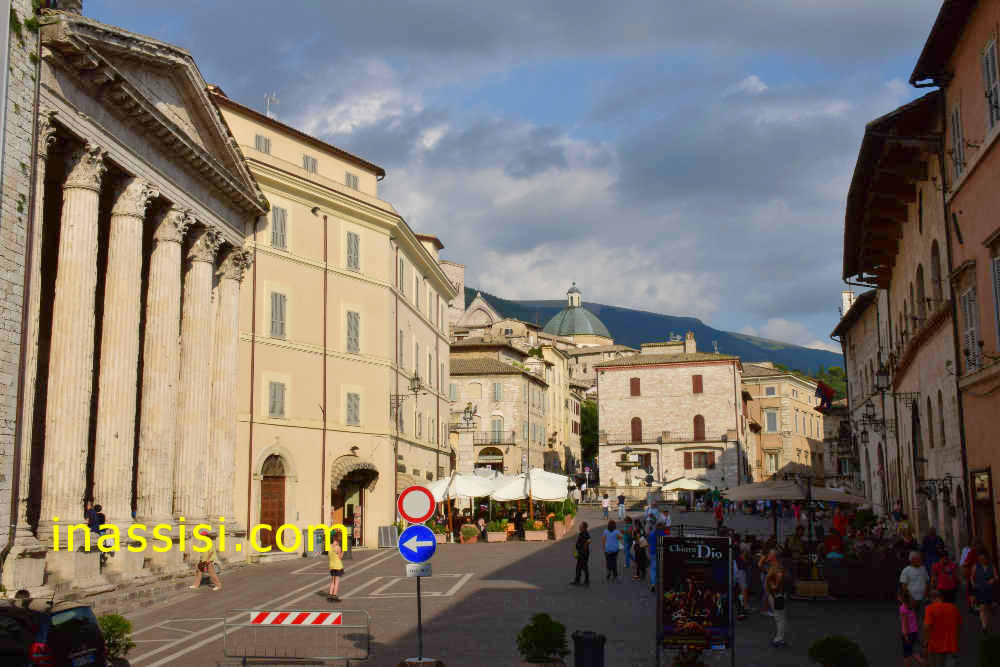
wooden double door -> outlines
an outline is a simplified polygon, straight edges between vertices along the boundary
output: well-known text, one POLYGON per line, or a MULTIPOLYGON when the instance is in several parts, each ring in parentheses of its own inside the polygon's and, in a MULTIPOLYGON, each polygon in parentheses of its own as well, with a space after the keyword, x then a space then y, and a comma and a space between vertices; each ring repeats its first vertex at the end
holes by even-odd
POLYGON ((260 523, 271 526, 271 528, 259 530, 259 540, 261 547, 276 547, 276 531, 285 521, 285 484, 286 478, 282 476, 263 476, 261 480, 261 494, 260 523))

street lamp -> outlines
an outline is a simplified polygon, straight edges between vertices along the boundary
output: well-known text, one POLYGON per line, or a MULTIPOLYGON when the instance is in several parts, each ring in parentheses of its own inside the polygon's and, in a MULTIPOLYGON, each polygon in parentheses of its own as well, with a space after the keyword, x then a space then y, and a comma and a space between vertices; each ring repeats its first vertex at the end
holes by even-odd
POLYGON ((876 373, 876 387, 880 392, 884 392, 888 391, 890 384, 889 370, 887 364, 882 364, 876 373))
POLYGON ((869 443, 869 435, 867 429, 863 429, 860 435, 860 440, 862 445, 867 446, 869 443))
POLYGON ((864 406, 864 415, 866 419, 870 421, 874 420, 875 414, 875 406, 873 402, 869 399, 864 406))

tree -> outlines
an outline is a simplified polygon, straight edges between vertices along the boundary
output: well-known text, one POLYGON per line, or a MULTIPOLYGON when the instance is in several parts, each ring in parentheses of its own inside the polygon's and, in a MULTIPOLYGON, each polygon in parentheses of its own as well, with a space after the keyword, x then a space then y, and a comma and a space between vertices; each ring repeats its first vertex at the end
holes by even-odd
POLYGON ((596 461, 598 453, 598 417, 597 406, 595 402, 591 400, 585 400, 581 406, 581 454, 583 461, 596 461))

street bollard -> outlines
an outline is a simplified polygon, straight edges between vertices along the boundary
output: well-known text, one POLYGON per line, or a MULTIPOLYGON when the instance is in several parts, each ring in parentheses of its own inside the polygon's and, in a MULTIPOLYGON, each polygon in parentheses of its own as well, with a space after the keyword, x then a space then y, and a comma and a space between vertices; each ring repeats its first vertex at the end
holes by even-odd
POLYGON ((571 635, 574 642, 574 667, 604 667, 604 648, 606 641, 606 637, 590 631, 581 632, 577 631, 571 635))

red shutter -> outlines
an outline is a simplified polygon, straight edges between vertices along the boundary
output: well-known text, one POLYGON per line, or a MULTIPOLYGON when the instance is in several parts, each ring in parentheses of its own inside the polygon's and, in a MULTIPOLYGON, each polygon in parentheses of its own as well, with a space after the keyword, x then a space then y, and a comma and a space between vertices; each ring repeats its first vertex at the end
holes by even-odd
POLYGON ((692 375, 693 393, 703 393, 703 382, 702 375, 692 375))
POLYGON ((692 469, 692 456, 691 452, 684 452, 684 469, 692 469))
POLYGON ((703 416, 699 415, 695 415, 693 422, 694 435, 693 439, 696 441, 701 441, 705 440, 705 422, 703 416))
POLYGON ((708 456, 708 466, 709 468, 713 468, 715 464, 715 453, 713 452, 709 452, 707 456, 708 456))
POLYGON ((630 378, 630 396, 640 396, 640 378, 630 378))
POLYGON ((631 421, 631 439, 633 443, 642 443, 642 422, 640 418, 634 417, 631 421))

